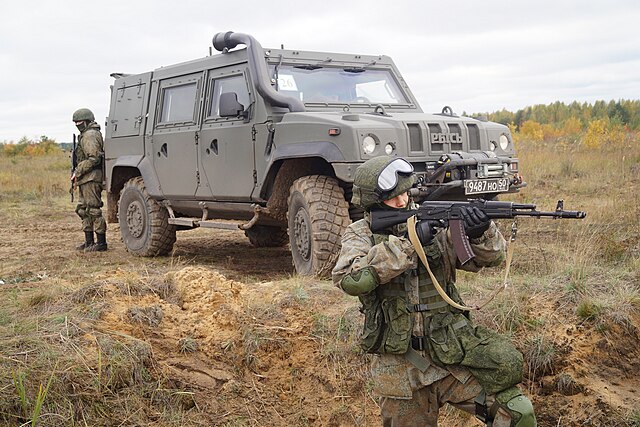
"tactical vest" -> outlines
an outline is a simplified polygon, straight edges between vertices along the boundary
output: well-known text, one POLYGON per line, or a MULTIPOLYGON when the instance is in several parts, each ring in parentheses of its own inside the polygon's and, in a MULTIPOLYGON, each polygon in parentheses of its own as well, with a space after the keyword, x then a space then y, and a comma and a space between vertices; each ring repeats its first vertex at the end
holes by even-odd
MULTIPOLYGON (((365 322, 361 344, 365 352, 384 354, 408 354, 410 348, 428 353, 431 361, 442 367, 449 365, 458 365, 467 367, 489 395, 506 389, 522 381, 522 355, 508 339, 484 327, 472 325, 467 314, 453 307, 443 300, 435 288, 424 266, 420 264, 418 269, 409 270, 387 283, 379 285, 374 291, 359 297, 365 317, 365 322), (418 279, 417 302, 413 302, 414 286, 416 275, 418 279)), ((424 248, 433 273, 448 295, 456 302, 462 304, 462 300, 454 284, 446 281, 444 258, 436 243, 424 248)), ((373 234, 372 244, 388 241, 389 235, 373 234)))
MULTIPOLYGON (((361 345, 364 351, 372 353, 381 353, 404 354, 412 344, 412 335, 414 348, 421 345, 415 343, 423 338, 424 332, 429 330, 430 317, 438 313, 460 313, 460 311, 450 306, 440 295, 435 288, 424 266, 419 265, 418 269, 409 270, 398 276, 390 282, 378 286, 375 291, 359 297, 365 314, 365 325, 361 345), (411 296, 414 292, 412 282, 416 281, 416 275, 418 284, 417 300, 411 296), (423 325, 415 325, 418 320, 423 325), (411 315, 420 312, 420 316, 411 315)), ((445 267, 443 263, 442 255, 436 246, 428 246, 425 250, 430 261, 432 270, 439 282, 445 286, 445 291, 457 302, 461 302, 458 292, 454 285, 445 281, 445 267)), ((373 234, 372 243, 377 244, 388 241, 389 234, 373 234)))

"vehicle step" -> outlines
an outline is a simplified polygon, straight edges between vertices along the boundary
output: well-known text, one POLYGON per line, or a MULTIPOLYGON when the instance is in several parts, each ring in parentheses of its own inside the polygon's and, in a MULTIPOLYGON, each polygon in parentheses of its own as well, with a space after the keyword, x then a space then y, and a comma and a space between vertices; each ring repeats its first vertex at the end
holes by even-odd
POLYGON ((198 227, 209 228, 221 229, 234 230, 240 230, 239 226, 244 223, 238 222, 234 222, 230 221, 226 222, 214 221, 205 221, 189 218, 168 218, 168 224, 190 227, 194 228, 198 227))

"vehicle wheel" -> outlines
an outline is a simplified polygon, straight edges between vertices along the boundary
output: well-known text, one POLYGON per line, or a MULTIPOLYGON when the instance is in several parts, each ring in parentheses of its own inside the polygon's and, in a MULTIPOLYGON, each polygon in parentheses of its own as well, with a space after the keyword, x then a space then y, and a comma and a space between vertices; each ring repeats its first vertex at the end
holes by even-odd
POLYGON ((334 266, 340 251, 342 235, 349 222, 348 204, 344 198, 344 194, 336 179, 327 176, 313 175, 300 178, 294 182, 290 189, 288 204, 288 230, 293 262, 297 272, 301 275, 316 275, 322 277, 329 277, 334 266))
POLYGON ((122 190, 119 202, 118 217, 122 238, 128 251, 138 256, 149 256, 166 255, 171 251, 176 240, 176 227, 167 223, 169 216, 167 210, 148 195, 142 177, 135 177, 126 182, 122 190))
POLYGON ((275 226, 254 225, 254 226, 246 230, 245 229, 245 234, 248 238, 251 244, 255 247, 280 247, 284 246, 289 242, 288 237, 287 230, 283 228, 275 226))

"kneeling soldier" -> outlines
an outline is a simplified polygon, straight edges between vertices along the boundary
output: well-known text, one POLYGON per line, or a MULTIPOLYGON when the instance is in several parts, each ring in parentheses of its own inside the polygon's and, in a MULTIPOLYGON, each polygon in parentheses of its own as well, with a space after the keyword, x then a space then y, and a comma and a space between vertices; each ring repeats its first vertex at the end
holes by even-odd
MULTIPOLYGON (((357 169, 354 180, 352 203, 365 209, 364 218, 350 225, 343 236, 341 253, 333 272, 333 282, 345 292, 359 298, 365 318, 361 344, 364 351, 375 354, 371 369, 375 392, 381 396, 380 403, 384 426, 436 426, 440 407, 447 403, 475 415, 487 424, 496 427, 516 426, 521 427, 536 426, 536 420, 531 402, 516 386, 522 379, 522 355, 507 338, 481 326, 474 326, 467 312, 454 307, 441 296, 426 269, 418 260, 415 248, 407 237, 407 224, 398 225, 377 233, 371 232, 370 213, 372 209, 409 209, 409 197, 407 193, 414 183, 413 166, 404 159, 382 156, 367 161, 357 169)), ((464 229, 476 256, 462 267, 457 260, 448 227, 438 222, 424 220, 416 223, 416 234, 425 252, 431 271, 450 299, 461 305, 462 300, 455 285, 456 268, 476 272, 483 267, 498 266, 505 258, 506 242, 494 223, 481 211, 470 208, 464 217, 464 229)))

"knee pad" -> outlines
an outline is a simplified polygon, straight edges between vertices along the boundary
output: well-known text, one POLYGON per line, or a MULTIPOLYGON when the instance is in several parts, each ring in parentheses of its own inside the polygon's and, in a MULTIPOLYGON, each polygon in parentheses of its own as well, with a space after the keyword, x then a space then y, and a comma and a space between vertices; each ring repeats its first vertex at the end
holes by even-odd
POLYGON ((372 267, 366 267, 362 269, 347 275, 341 280, 340 285, 341 289, 346 293, 353 296, 363 295, 375 289, 378 285, 379 281, 375 272, 372 267))
POLYGON ((532 403, 517 387, 512 387, 500 392, 495 395, 496 401, 494 402, 508 412, 512 419, 511 422, 511 427, 535 427, 537 424, 532 403))
POLYGON ((88 215, 89 216, 93 218, 100 218, 102 215, 102 211, 100 208, 90 207, 86 210, 88 215))
POLYGON ((78 204, 76 207, 75 212, 80 218, 84 218, 86 215, 86 206, 82 204, 78 204))

